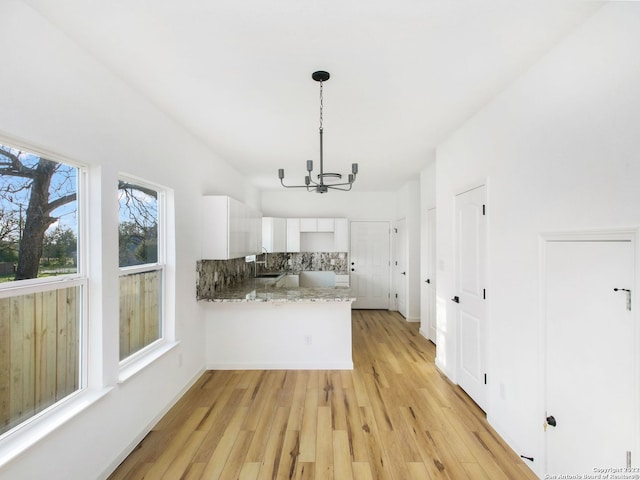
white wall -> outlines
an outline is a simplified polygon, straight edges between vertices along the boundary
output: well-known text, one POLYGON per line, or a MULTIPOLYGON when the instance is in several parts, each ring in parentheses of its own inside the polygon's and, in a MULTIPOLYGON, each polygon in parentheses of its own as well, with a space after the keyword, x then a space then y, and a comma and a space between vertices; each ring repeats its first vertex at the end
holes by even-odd
POLYGON ((98 479, 154 421, 199 373, 205 365, 203 311, 195 300, 195 264, 199 250, 198 220, 193 209, 202 193, 240 194, 240 198, 259 207, 259 197, 237 172, 85 53, 79 47, 22 2, 5 0, 0 5, 3 27, 0 31, 0 55, 3 73, 0 77, 0 133, 88 165, 92 179, 92 241, 94 270, 90 282, 93 304, 90 321, 92 334, 99 340, 91 354, 103 363, 101 385, 115 387, 106 396, 8 464, 0 467, 0 478, 21 479, 98 479), (176 300, 173 309, 179 346, 124 384, 117 384, 118 366, 118 312, 113 300, 117 298, 117 204, 114 200, 118 172, 131 174, 173 189, 175 196, 176 247, 168 269, 175 272, 176 300))
POLYGON ((438 363, 454 380, 456 368, 456 328, 449 299, 454 295, 453 220, 454 195, 472 183, 488 181, 489 278, 488 293, 489 320, 488 367, 490 396, 488 418, 501 435, 509 441, 517 453, 538 458, 533 467, 541 471, 543 400, 540 386, 542 377, 539 340, 541 327, 538 241, 541 232, 638 226, 640 222, 640 163, 638 152, 640 124, 640 65, 638 59, 640 40, 640 4, 631 2, 611 2, 604 7, 480 112, 468 121, 437 149, 437 255, 439 264, 437 291, 441 307, 438 313, 438 363))

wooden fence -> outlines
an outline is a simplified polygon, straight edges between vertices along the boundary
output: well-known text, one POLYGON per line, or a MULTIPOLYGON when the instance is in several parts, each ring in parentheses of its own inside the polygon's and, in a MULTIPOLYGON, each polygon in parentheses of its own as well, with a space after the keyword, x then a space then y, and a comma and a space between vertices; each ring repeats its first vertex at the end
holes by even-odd
POLYGON ((122 360, 157 340, 161 336, 160 305, 161 272, 157 270, 120 276, 120 359, 122 360))
MULTIPOLYGON (((0 435, 80 388, 80 287, 70 287, 0 299, 0 435)), ((157 340, 161 336, 160 321, 160 293, 161 271, 153 271, 120 276, 120 360, 157 340)))
POLYGON ((72 287, 0 299, 0 434, 58 401, 79 388, 79 323, 80 319, 79 302, 80 287, 72 287))

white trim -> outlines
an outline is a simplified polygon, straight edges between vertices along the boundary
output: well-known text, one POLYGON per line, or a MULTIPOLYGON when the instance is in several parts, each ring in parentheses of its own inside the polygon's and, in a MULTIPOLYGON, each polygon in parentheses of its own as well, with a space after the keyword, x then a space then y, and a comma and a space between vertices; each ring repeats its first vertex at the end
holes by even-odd
POLYGON ((0 143, 4 146, 33 154, 43 159, 59 163, 76 170, 76 182, 75 187, 77 215, 76 230, 76 256, 77 272, 68 274, 7 282, 0 285, 0 298, 9 298, 43 292, 79 287, 78 310, 79 315, 78 334, 78 385, 76 390, 48 407, 24 420, 0 436, 0 466, 4 464, 30 447, 106 394, 110 390, 105 388, 92 389, 88 388, 89 383, 88 306, 88 222, 88 166, 46 149, 34 146, 29 142, 5 135, 0 131, 0 143))
POLYGON ((164 269, 164 265, 157 263, 147 263, 149 264, 144 264, 125 267, 119 267, 119 276, 124 276, 155 271, 161 271, 164 269))
MULTIPOLYGON (((166 232, 165 224, 164 187, 131 175, 118 173, 118 182, 122 181, 156 191, 156 223, 157 247, 156 262, 123 267, 119 267, 119 277, 121 277, 155 271, 159 271, 161 275, 161 281, 159 287, 160 302, 159 319, 159 337, 153 342, 128 356, 119 362, 119 369, 118 382, 125 381, 146 367, 173 347, 166 342, 166 299, 167 293, 165 276, 166 276, 165 242, 164 236, 166 232)), ((120 223, 120 213, 117 221, 120 223)), ((117 322, 120 323, 120 317, 117 322)))
POLYGON ((207 363, 206 370, 353 370, 353 362, 310 362, 298 363, 294 362, 276 363, 240 363, 235 362, 231 363, 207 363))
POLYGON ((125 359, 120 364, 120 370, 118 378, 118 384, 124 383, 130 379, 170 351, 178 346, 181 342, 168 342, 164 339, 158 339, 157 341, 134 353, 125 359))
POLYGON ((37 279, 22 280, 15 282, 11 282, 3 283, 2 286, 8 285, 8 288, 0 288, 0 298, 7 298, 35 293, 61 289, 77 286, 86 286, 88 281, 87 277, 83 277, 75 276, 60 276, 37 279))
POLYGON ((73 394, 26 420, 14 429, 0 437, 0 468, 4 465, 31 447, 61 426, 95 403, 110 392, 113 387, 98 389, 86 389, 82 391, 77 391, 73 394))

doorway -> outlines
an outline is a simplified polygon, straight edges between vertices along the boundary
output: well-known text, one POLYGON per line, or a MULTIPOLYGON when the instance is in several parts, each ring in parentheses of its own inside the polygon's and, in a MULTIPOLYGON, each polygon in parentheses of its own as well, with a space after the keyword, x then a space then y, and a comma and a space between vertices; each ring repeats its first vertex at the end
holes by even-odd
POLYGON ((426 337, 435 344, 437 336, 436 331, 437 326, 436 319, 436 252, 435 244, 436 240, 435 232, 436 228, 436 209, 432 208, 427 211, 426 221, 425 264, 426 269, 423 287, 425 290, 424 298, 426 298, 424 313, 422 318, 427 320, 421 326, 421 330, 426 333, 426 337))
POLYGON ((390 288, 389 284, 390 274, 390 223, 386 221, 351 221, 350 264, 350 282, 356 299, 353 303, 353 309, 389 309, 390 288))
MULTIPOLYGON (((634 319, 632 298, 635 274, 635 237, 631 234, 596 235, 590 234, 579 236, 573 234, 567 237, 546 238, 544 244, 544 296, 543 300, 545 333, 545 434, 546 473, 551 475, 560 474, 591 475, 599 473, 595 469, 631 467, 631 454, 638 439, 633 437, 639 425, 637 400, 638 376, 634 373, 638 361, 634 341, 637 337, 637 318, 634 319)), ((632 464, 639 465, 636 457, 632 464)))
POLYGON ((486 252, 487 248, 486 209, 486 187, 483 185, 456 195, 455 203, 456 227, 455 245, 456 261, 456 293, 452 300, 456 307, 455 311, 458 331, 457 342, 457 382, 481 408, 486 411, 488 395, 486 385, 486 335, 487 329, 486 300, 486 252))
POLYGON ((406 235, 405 231, 406 219, 401 219, 394 222, 393 248, 394 252, 393 269, 393 277, 395 308, 406 320, 407 316, 406 308, 407 304, 406 300, 407 294, 407 284, 406 235))

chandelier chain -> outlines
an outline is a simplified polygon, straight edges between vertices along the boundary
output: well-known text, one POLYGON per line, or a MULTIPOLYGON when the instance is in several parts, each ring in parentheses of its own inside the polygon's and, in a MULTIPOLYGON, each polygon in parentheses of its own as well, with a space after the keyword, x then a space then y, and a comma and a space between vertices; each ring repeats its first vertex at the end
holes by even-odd
POLYGON ((320 127, 320 131, 324 130, 323 129, 323 83, 324 82, 320 81, 320 127))

